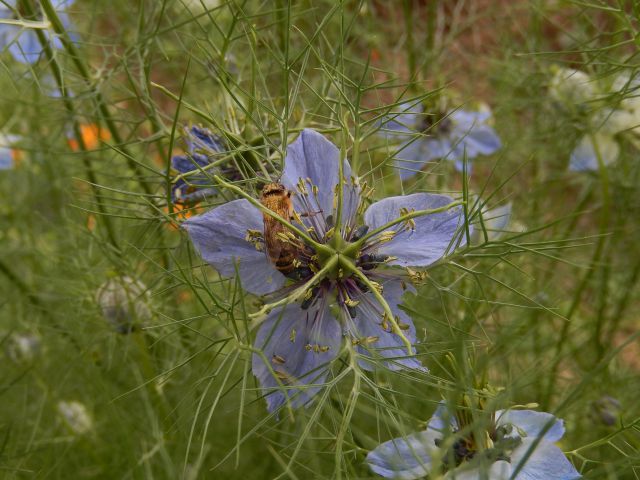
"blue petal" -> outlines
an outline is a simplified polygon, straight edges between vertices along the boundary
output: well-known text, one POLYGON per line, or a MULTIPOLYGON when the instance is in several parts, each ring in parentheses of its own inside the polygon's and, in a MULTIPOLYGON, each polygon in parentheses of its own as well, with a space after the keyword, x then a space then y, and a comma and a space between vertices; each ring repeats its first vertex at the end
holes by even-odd
POLYGON ((260 211, 245 199, 240 199, 225 204, 211 210, 204 214, 189 219, 182 224, 188 232, 194 245, 204 259, 210 264, 224 277, 234 277, 237 263, 239 273, 243 288, 255 294, 260 295, 276 291, 284 284, 285 278, 272 264, 265 254, 256 250, 253 244, 246 241, 247 229, 263 232, 263 217, 260 211))
MULTIPOLYGON (((553 442, 560 440, 564 434, 565 430, 562 420, 549 413, 530 410, 501 410, 496 412, 497 424, 502 425, 510 424, 525 432, 528 438, 535 438, 539 437, 542 431, 548 424, 552 424, 549 430, 545 433, 544 438, 546 441, 553 442)), ((519 436, 515 428, 511 436, 519 436)))
MULTIPOLYGON (((202 201, 208 197, 217 194, 217 188, 210 186, 211 181, 207 175, 198 170, 210 164, 209 160, 206 156, 199 153, 194 153, 190 155, 179 155, 172 157, 172 168, 180 173, 195 172, 185 178, 181 178, 174 182, 171 189, 172 193, 172 198, 174 202, 190 203, 202 201), (200 185, 205 186, 210 185, 206 188, 198 188, 200 185)), ((216 173, 208 169, 209 173, 216 173)))
MULTIPOLYGON (((585 135, 571 153, 569 169, 572 171, 597 171, 599 167, 595 149, 592 139, 589 135, 585 135)), ((598 142, 598 148, 602 157, 603 163, 607 165, 615 161, 620 153, 619 145, 611 135, 600 134, 596 133, 593 138, 598 142)))
POLYGON ((12 149, 7 147, 0 146, 0 170, 8 170, 14 168, 14 162, 12 149))
POLYGON ((383 119, 380 124, 381 134, 391 141, 396 140, 407 140, 407 134, 414 134, 424 115, 422 115, 423 107, 421 103, 410 102, 406 102, 394 107, 392 112, 383 119))
POLYGON ((462 141, 469 157, 475 157, 479 155, 491 155, 502 147, 501 141, 496 132, 491 127, 484 125, 479 125, 467 131, 462 132, 462 141))
MULTIPOLYGON (((294 196, 294 207, 299 213, 320 214, 326 217, 333 212, 334 192, 339 179, 339 171, 340 153, 337 147, 323 136, 314 130, 304 129, 296 140, 287 147, 284 170, 281 181, 288 189, 300 193, 294 196), (301 178, 305 182, 308 178, 318 189, 317 201, 313 200, 311 192, 309 196, 312 209, 318 209, 309 213, 302 202, 302 195, 296 187, 301 178)), ((343 193, 343 219, 345 223, 355 215, 359 202, 359 187, 351 183, 352 173, 350 165, 344 159, 343 164, 343 172, 345 183, 343 193)))
POLYGON ((222 139, 217 135, 205 128, 197 126, 193 126, 187 130, 187 140, 191 153, 195 153, 198 151, 214 154, 222 152, 225 150, 222 139))
MULTIPOLYGON (((72 21, 68 13, 64 12, 59 12, 58 16, 65 30, 71 41, 77 43, 80 38, 79 34, 76 32, 72 21)), ((63 45, 60 39, 56 35, 52 42, 55 48, 62 49, 63 45)))
MULTIPOLYGON (((455 207, 440 213, 425 215, 415 218, 415 230, 404 230, 402 225, 397 224, 387 229, 397 232, 391 241, 383 244, 376 249, 378 254, 398 257, 388 265, 413 266, 428 266, 442 257, 450 246, 458 229, 464 221, 461 207, 455 207)), ((385 225, 400 216, 400 210, 404 208, 410 210, 427 210, 442 207, 454 201, 449 196, 423 193, 417 193, 406 196, 388 197, 370 206, 366 211, 364 215, 365 224, 372 230, 385 225)))
MULTIPOLYGON (((527 459, 525 463, 516 476, 514 480, 572 480, 581 478, 581 476, 562 451, 551 442, 541 441, 527 459)), ((522 442, 513 452, 511 456, 511 464, 514 471, 515 471, 533 446, 535 439, 525 438, 522 442)))
POLYGON ((342 334, 340 325, 336 319, 332 317, 326 302, 318 302, 317 306, 304 310, 296 303, 272 311, 260 328, 255 341, 255 347, 263 352, 264 356, 253 353, 252 365, 253 373, 258 379, 265 395, 270 413, 286 403, 286 395, 290 398, 292 407, 296 408, 307 404, 320 390, 321 386, 308 386, 325 382, 330 364, 340 352, 342 334), (281 387, 268 366, 273 370, 287 390, 281 387), (300 385, 304 388, 294 388, 300 385))
MULTIPOLYGON (((418 369, 426 371, 417 358, 409 357, 407 350, 402 340, 399 336, 384 329, 381 324, 383 316, 383 310, 371 292, 359 295, 352 299, 361 302, 355 307, 356 315, 352 322, 353 326, 351 333, 356 339, 377 338, 376 341, 359 345, 357 349, 360 353, 374 359, 381 358, 387 358, 391 360, 384 362, 385 367, 395 371, 404 367, 418 369)), ((405 292, 399 280, 390 280, 383 284, 383 295, 394 315, 398 317, 400 322, 409 328, 402 332, 413 345, 416 341, 416 331, 412 320, 399 306, 402 302, 402 297, 405 292)), ((374 370, 376 365, 373 361, 363 359, 359 361, 361 367, 367 370, 374 370)))
POLYGON ((443 139, 433 138, 421 138, 410 143, 406 143, 400 151, 394 155, 395 159, 394 166, 398 170, 401 180, 405 180, 412 177, 421 170, 426 163, 435 159, 442 157, 442 152, 448 152, 447 145, 443 143, 443 139))
POLYGON ((483 469, 478 467, 466 470, 464 469, 465 465, 464 464, 460 467, 447 473, 444 478, 446 480, 512 480, 511 475, 513 470, 512 466, 509 462, 500 460, 495 462, 489 466, 488 471, 486 471, 486 465, 483 469))
POLYGON ((53 3, 54 9, 59 10, 57 11, 63 10, 69 7, 75 3, 75 0, 53 0, 52 5, 53 3))
POLYGON ((198 167, 206 167, 209 163, 208 159, 204 156, 200 154, 196 154, 190 156, 184 155, 180 155, 172 157, 172 167, 176 170, 181 173, 185 173, 193 171, 198 169, 198 167))
POLYGON ((188 183, 182 179, 177 180, 171 187, 171 198, 174 203, 193 204, 204 201, 209 197, 216 195, 218 192, 215 187, 201 188, 196 185, 208 184, 207 180, 203 181, 190 177, 189 182, 188 183))
POLYGON ((428 422, 427 429, 441 434, 459 429, 455 416, 451 415, 449 412, 445 402, 440 401, 436 410, 428 422))
POLYGON ((32 64, 37 62, 42 52, 42 48, 36 34, 33 30, 23 30, 9 47, 9 51, 16 60, 23 63, 28 63, 32 64))
MULTIPOLYGON (((0 19, 8 19, 13 18, 16 8, 17 0, 4 0, 0 2, 0 19)), ((4 27, 4 25, 1 25, 0 28, 4 27)))
POLYGON ((366 460, 372 470, 379 475, 390 479, 412 480, 424 477, 429 474, 431 466, 431 452, 437 449, 435 441, 439 436, 436 432, 424 431, 386 441, 367 454, 366 460))

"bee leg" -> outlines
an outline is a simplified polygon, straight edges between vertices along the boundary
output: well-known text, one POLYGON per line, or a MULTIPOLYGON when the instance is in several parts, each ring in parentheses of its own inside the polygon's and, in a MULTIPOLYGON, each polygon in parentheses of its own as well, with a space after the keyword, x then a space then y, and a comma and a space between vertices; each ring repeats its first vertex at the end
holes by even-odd
POLYGON ((355 281, 356 284, 363 294, 369 291, 369 289, 367 285, 363 283, 360 279, 356 278, 355 281))
POLYGON ((328 229, 332 228, 335 224, 333 215, 330 215, 326 217, 325 221, 328 229))
POLYGON ((302 267, 294 268, 292 271, 285 273, 286 277, 296 281, 305 279, 310 277, 314 274, 308 266, 300 266, 302 267))
POLYGON ((300 217, 309 217, 314 216, 320 214, 324 213, 323 212, 322 210, 317 210, 319 211, 307 212, 299 213, 300 217))
POLYGON ((370 227, 366 225, 362 225, 355 230, 352 236, 351 241, 355 242, 356 241, 363 237, 368 231, 370 227))

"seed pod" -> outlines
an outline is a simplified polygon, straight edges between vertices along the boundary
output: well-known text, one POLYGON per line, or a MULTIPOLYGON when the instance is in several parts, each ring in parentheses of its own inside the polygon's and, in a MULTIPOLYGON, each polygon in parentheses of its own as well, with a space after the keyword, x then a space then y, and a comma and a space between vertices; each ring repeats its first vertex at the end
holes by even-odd
POLYGON ((125 334, 134 331, 138 325, 151 317, 149 291, 143 283, 128 276, 110 278, 98 290, 95 297, 104 317, 113 327, 119 333, 125 334))
POLYGON ((6 353, 11 361, 19 365, 31 364, 41 352, 41 342, 39 337, 33 334, 14 334, 8 338, 6 348, 6 353))
POLYGON ((80 435, 87 433, 93 428, 93 421, 86 408, 85 405, 77 401, 60 401, 57 406, 58 412, 66 425, 71 429, 73 433, 80 435))

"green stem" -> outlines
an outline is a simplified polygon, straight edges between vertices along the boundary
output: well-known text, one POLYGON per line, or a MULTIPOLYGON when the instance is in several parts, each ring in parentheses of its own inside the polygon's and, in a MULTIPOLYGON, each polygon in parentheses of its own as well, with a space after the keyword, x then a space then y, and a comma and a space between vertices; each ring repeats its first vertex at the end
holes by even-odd
POLYGON ((443 212, 460 205, 462 205, 466 202, 462 201, 456 201, 439 208, 414 211, 400 216, 384 225, 369 232, 357 241, 348 246, 343 253, 346 255, 352 255, 361 249, 368 240, 383 232, 393 226, 418 217, 443 212))
POLYGON ((594 273, 603 253, 607 238, 606 234, 609 226, 611 203, 609 188, 609 181, 607 167, 604 162, 598 145, 594 135, 591 138, 598 162, 602 194, 602 206, 599 230, 600 234, 588 269, 575 292, 570 306, 565 315, 565 321, 562 327, 556 347, 554 358, 554 362, 549 373, 549 382, 541 404, 545 410, 549 408, 549 404, 555 387, 557 373, 561 360, 561 354, 565 344, 567 342, 571 324, 571 320, 579 305, 584 291, 588 285, 594 273))
MULTIPOLYGON (((338 265, 339 257, 338 255, 333 255, 327 262, 324 267, 314 274, 310 280, 287 296, 280 300, 263 306, 259 311, 249 315, 249 318, 254 319, 263 319, 275 308, 300 300, 311 287, 320 281, 338 265)), ((259 323, 253 326, 256 327, 259 323)))
POLYGON ((119 149, 124 155, 130 168, 144 192, 148 194, 152 193, 151 189, 144 179, 142 172, 138 164, 133 160, 133 156, 129 151, 121 135, 101 94, 92 81, 90 70, 79 53, 73 41, 71 40, 50 0, 39 0, 43 10, 47 18, 51 24, 55 33, 60 37, 64 48, 69 55, 73 63, 90 90, 92 96, 95 100, 101 117, 112 137, 119 149))
MULTIPOLYGON (((79 123, 75 119, 75 110, 69 96, 68 91, 63 81, 62 71, 52 51, 49 40, 43 30, 36 30, 35 32, 47 59, 53 77, 60 92, 65 108, 71 119, 74 136, 78 142, 79 149, 82 153, 81 157, 86 174, 94 197, 96 201, 97 207, 106 228, 108 238, 111 244, 119 251, 119 247, 116 238, 115 231, 110 218, 101 200, 97 179, 91 162, 86 152, 87 150, 86 146, 79 123)), ((32 6, 31 2, 23 2, 24 7, 28 16, 35 16, 35 11, 32 6)))
POLYGON ((341 255, 340 258, 340 263, 346 270, 355 275, 365 284, 372 293, 382 308, 392 326, 392 332, 399 336, 407 349, 408 355, 413 355, 413 345, 405 335, 397 323, 388 303, 382 294, 377 289, 371 280, 349 259, 341 255))
POLYGON ((403 14, 405 26, 405 31, 406 39, 405 46, 410 78, 409 81, 410 88, 414 85, 417 79, 415 52, 413 30, 413 13, 412 8, 413 0, 403 0, 403 14))
POLYGON ((53 327, 61 333, 64 337, 68 338, 70 341, 78 351, 82 350, 77 341, 63 328, 56 323, 51 313, 51 310, 45 306, 37 295, 33 293, 27 284, 4 262, 0 259, 0 272, 8 279, 10 284, 21 292, 33 306, 43 313, 47 317, 51 319, 53 327))

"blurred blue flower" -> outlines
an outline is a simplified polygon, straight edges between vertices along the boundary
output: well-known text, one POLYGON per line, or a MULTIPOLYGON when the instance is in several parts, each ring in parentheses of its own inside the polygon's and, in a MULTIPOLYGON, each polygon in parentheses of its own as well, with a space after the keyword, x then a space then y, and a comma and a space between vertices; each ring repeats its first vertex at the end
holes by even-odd
POLYGON ((599 167, 598 156, 606 166, 616 161, 620 153, 619 137, 625 135, 636 147, 640 147, 640 75, 624 72, 616 76, 610 84, 602 80, 594 80, 585 73, 577 70, 556 67, 549 88, 549 94, 553 99, 572 113, 578 113, 584 132, 570 156, 569 171, 597 171, 599 167), (611 108, 611 103, 615 104, 615 108, 611 108))
POLYGON ((591 404, 590 417, 596 422, 610 427, 616 425, 619 421, 621 417, 622 405, 616 398, 608 395, 604 395, 591 404))
POLYGON ((390 115, 381 123, 382 133, 390 142, 400 142, 400 147, 395 156, 395 165, 402 180, 408 179, 416 174, 427 162, 438 159, 453 161, 457 170, 462 171, 464 158, 470 160, 480 155, 489 155, 501 148, 501 140, 489 124, 492 112, 487 108, 481 111, 470 111, 459 109, 441 113, 424 112, 424 106, 420 104, 402 103, 399 114, 390 115))
POLYGON ((127 334, 136 330, 139 325, 151 317, 150 303, 151 297, 149 289, 140 281, 127 276, 117 276, 105 281, 97 290, 95 299, 104 317, 117 333, 127 334))
MULTIPOLYGON (((253 372, 259 380, 271 412, 290 399, 294 408, 306 404, 319 390, 327 375, 329 364, 339 355, 344 334, 362 356, 359 364, 366 369, 373 369, 372 358, 381 358, 387 368, 396 370, 404 367, 422 368, 418 359, 409 356, 402 337, 412 344, 417 340, 412 319, 398 307, 406 290, 414 290, 404 282, 416 273, 406 267, 426 267, 442 257, 449 249, 463 220, 462 209, 453 208, 384 228, 405 212, 443 207, 453 202, 448 196, 423 193, 386 198, 368 207, 361 200, 362 193, 347 161, 343 160, 343 192, 342 231, 335 232, 335 195, 339 181, 340 152, 337 147, 316 131, 305 129, 287 149, 281 183, 292 193, 297 222, 317 243, 335 245, 334 235, 342 235, 341 244, 350 245, 359 239, 364 242, 351 259, 359 273, 337 271, 321 279, 302 301, 275 308, 268 315, 258 331, 255 345, 264 355, 253 355, 253 372), (375 295, 381 291, 394 317, 390 322, 375 295), (364 236, 366 231, 382 230, 369 238, 364 236), (282 389, 280 385, 302 387, 282 389), (391 328, 394 319, 399 330, 391 328), (369 287, 360 275, 369 280, 369 287)), ((286 276, 277 269, 264 252, 264 220, 261 211, 244 198, 227 203, 183 223, 199 253, 224 277, 233 277, 238 272, 244 289, 258 295, 273 293, 281 298, 310 281, 323 265, 315 250, 296 237, 292 240, 297 246, 294 272, 286 276), (294 285, 285 287, 288 278, 294 285)))
MULTIPOLYGON (((4 50, 6 47, 13 56, 18 62, 32 64, 38 61, 43 50, 36 33, 35 29, 22 27, 23 26, 0 23, 0 49, 4 50)), ((72 25, 69 15, 65 10, 74 3, 75 0, 53 0, 52 4, 65 29, 69 31, 72 25)), ((17 10, 18 0, 2 0, 0 3, 0 20, 18 19, 17 10)), ((53 48, 60 49, 63 47, 62 43, 55 33, 45 29, 44 34, 49 40, 53 48)), ((76 36, 73 32, 70 32, 71 39, 75 40, 76 36)))
POLYGON ((15 135, 4 135, 0 134, 0 170, 6 170, 13 169, 15 166, 17 161, 20 157, 21 152, 14 147, 14 144, 22 138, 15 135))
POLYGON ((193 126, 185 130, 185 139, 187 146, 187 153, 183 155, 177 155, 172 158, 172 167, 179 175, 190 174, 184 177, 180 176, 173 184, 171 190, 172 198, 175 203, 191 204, 199 202, 218 192, 211 184, 210 176, 216 173, 220 173, 220 167, 215 172, 209 168, 206 173, 201 170, 220 157, 226 150, 222 139, 207 129, 197 126, 193 126))
POLYGON ((435 463, 448 469, 443 479, 470 480, 485 478, 493 480, 572 480, 582 477, 559 448, 553 444, 561 439, 565 431, 563 421, 548 413, 529 410, 496 410, 492 424, 486 433, 490 447, 478 451, 473 435, 474 429, 465 429, 466 437, 459 434, 458 423, 444 405, 440 405, 430 420, 425 431, 390 440, 382 444, 368 454, 366 460, 372 470, 379 475, 387 478, 407 480, 417 479, 429 475, 435 463), (455 464, 448 467, 452 460, 455 464))

